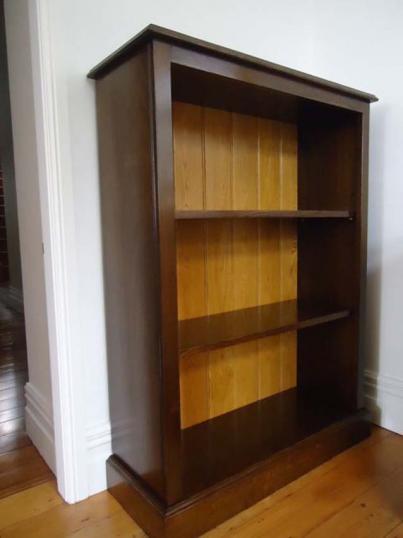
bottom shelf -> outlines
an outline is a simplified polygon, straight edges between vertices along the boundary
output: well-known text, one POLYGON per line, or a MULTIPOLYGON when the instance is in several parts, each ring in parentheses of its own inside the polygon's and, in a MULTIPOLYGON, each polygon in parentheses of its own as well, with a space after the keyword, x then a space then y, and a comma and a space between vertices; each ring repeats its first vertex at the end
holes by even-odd
POLYGON ((185 498, 195 494, 287 448, 349 415, 352 410, 342 406, 328 395, 324 401, 324 394, 308 394, 294 388, 267 398, 183 430, 181 438, 182 452, 181 462, 183 482, 183 494, 185 498))

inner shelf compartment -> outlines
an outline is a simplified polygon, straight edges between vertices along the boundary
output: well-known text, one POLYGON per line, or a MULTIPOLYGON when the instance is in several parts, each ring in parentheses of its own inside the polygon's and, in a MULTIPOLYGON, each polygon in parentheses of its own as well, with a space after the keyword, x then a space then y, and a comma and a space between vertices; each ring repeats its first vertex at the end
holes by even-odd
MULTIPOLYGON (((346 151, 357 142, 358 124, 351 114, 304 103, 294 114, 281 116, 268 109, 244 111, 238 102, 218 106, 211 93, 205 100, 183 93, 183 79, 181 90, 174 86, 174 99, 172 105, 175 190, 176 248, 180 414, 183 436, 189 430, 223 424, 232 417, 263 402, 285 402, 292 422, 295 413, 304 421, 305 414, 289 406, 304 405, 306 395, 326 387, 328 394, 334 394, 334 410, 351 405, 353 381, 343 384, 329 378, 328 371, 336 374, 338 380, 355 371, 348 361, 353 361, 357 320, 351 275, 356 278, 354 251, 356 215, 355 210, 355 178, 357 163, 345 159, 346 151), (323 333, 334 344, 329 366, 320 359, 320 347, 327 345, 323 333), (185 100, 174 100, 178 93, 185 100)), ((305 425, 295 429, 306 435, 305 425)), ((277 404, 267 403, 267 409, 275 409, 277 404)))
POLYGON ((334 423, 345 418, 351 411, 331 394, 317 391, 305 391, 295 387, 204 422, 182 430, 181 441, 181 474, 187 479, 182 481, 184 497, 196 494, 200 491, 228 478, 273 456, 334 423))

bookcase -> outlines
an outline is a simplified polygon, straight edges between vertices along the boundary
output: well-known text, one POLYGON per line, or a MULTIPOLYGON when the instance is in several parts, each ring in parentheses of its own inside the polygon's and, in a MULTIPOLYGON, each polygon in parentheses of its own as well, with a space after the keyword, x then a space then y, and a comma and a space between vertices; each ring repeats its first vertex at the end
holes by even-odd
POLYGON ((362 395, 362 344, 366 263, 366 226, 369 104, 377 99, 368 94, 151 25, 88 74, 96 80, 110 403, 113 454, 107 462, 109 490, 151 537, 196 537, 370 434, 370 426, 362 395))

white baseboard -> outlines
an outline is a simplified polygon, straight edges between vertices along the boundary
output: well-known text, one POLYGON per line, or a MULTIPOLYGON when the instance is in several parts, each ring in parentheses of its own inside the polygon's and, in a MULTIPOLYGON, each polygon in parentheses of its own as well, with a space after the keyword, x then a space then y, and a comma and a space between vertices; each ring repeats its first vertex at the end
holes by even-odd
POLYGON ((370 370, 366 370, 364 376, 364 383, 366 406, 372 412, 373 422, 387 429, 403 435, 403 380, 399 378, 378 374, 370 370))
MULTIPOLYGON (((26 424, 27 432, 33 443, 54 473, 56 472, 54 438, 52 414, 50 405, 39 391, 29 382, 25 385, 26 407, 26 424)), ((87 447, 87 458, 88 486, 89 495, 93 495, 107 489, 106 468, 106 461, 111 453, 111 430, 109 420, 90 427, 87 431, 86 439, 87 447)))
POLYGON ((25 386, 26 408, 26 427, 28 435, 39 452, 53 472, 56 473, 55 447, 54 438, 53 423, 51 405, 43 395, 37 390, 35 386, 28 382, 25 386))
POLYGON ((87 444, 88 470, 88 485, 89 495, 93 495, 107 489, 106 466, 106 460, 112 454, 111 443, 111 427, 109 421, 105 421, 88 429, 86 438, 87 444))

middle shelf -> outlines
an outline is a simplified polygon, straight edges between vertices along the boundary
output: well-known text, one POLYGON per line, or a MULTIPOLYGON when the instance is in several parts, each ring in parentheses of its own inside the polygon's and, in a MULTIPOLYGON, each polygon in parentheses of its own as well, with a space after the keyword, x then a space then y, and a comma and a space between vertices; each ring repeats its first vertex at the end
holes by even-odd
POLYGON ((289 331, 302 329, 348 317, 351 313, 349 309, 325 305, 308 306, 300 304, 296 299, 277 303, 269 304, 222 313, 179 321, 179 347, 181 355, 216 349, 289 331))
POLYGON ((244 219, 257 218, 286 219, 353 219, 353 212, 346 210, 293 210, 288 210, 176 210, 175 217, 178 220, 220 219, 236 219, 240 218, 244 219))

